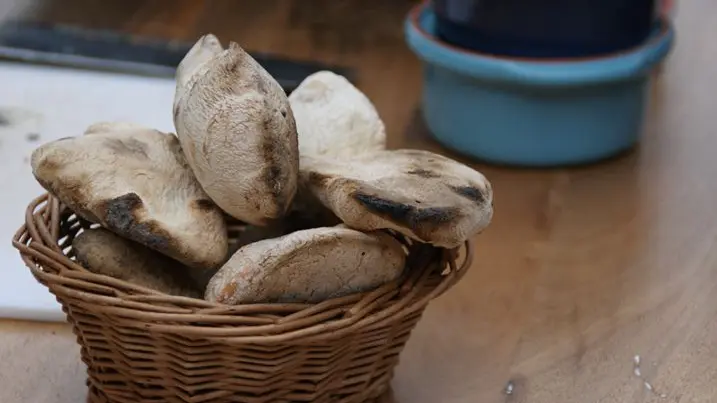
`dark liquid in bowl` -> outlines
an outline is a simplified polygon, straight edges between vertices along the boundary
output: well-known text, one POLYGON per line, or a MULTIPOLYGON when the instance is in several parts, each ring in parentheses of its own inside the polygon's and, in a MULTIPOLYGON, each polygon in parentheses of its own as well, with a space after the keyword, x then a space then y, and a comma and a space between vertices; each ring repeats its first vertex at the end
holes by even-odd
POLYGON ((648 38, 656 20, 659 0, 434 0, 433 5, 437 18, 437 34, 442 40, 460 47, 493 54, 517 57, 584 57, 614 52, 638 46, 648 38))

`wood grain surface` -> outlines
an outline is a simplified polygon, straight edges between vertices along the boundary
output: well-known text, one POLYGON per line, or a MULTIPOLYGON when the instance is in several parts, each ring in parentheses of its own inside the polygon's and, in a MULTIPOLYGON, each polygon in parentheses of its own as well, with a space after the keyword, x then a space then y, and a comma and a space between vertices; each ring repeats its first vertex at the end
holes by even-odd
MULTIPOLYGON (((566 170, 519 170, 475 164, 494 183, 496 215, 491 228, 475 239, 477 259, 462 283, 432 304, 408 345, 393 384, 396 401, 406 403, 622 403, 640 402, 717 403, 717 178, 717 21, 716 0, 687 0, 678 3, 677 45, 655 84, 643 142, 634 153, 597 165, 566 170), (635 356, 639 356, 639 377, 635 370, 635 356)), ((429 138, 416 110, 420 95, 421 66, 403 43, 401 22, 412 1, 325 0, 289 1, 93 1, 65 0, 39 3, 25 12, 26 17, 104 27, 153 36, 189 40, 211 31, 225 40, 234 39, 249 49, 349 65, 359 70, 359 85, 375 103, 388 126, 390 147, 425 148, 445 152, 429 138)), ((0 321, 0 402, 82 402, 85 395, 82 366, 72 334, 66 326, 0 321)))

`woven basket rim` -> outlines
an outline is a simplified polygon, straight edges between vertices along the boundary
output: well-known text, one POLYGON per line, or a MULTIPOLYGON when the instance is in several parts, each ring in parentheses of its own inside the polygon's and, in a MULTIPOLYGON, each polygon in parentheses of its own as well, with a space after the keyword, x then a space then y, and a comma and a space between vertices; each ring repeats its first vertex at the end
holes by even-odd
POLYGON ((442 294, 458 282, 471 265, 473 254, 470 242, 465 242, 463 263, 458 265, 459 248, 449 250, 414 244, 407 258, 408 269, 402 278, 371 291, 327 300, 317 303, 270 303, 229 306, 193 298, 169 295, 103 275, 91 273, 67 255, 71 242, 61 230, 78 231, 79 222, 71 220, 73 213, 54 196, 46 193, 31 201, 25 212, 25 224, 20 227, 13 237, 12 243, 38 282, 46 286, 58 299, 70 299, 91 306, 93 313, 102 314, 109 320, 116 318, 136 321, 137 325, 156 331, 188 337, 198 337, 256 343, 274 343, 300 339, 312 342, 341 337, 359 329, 379 328, 389 321, 400 320, 423 310, 430 301, 442 294))

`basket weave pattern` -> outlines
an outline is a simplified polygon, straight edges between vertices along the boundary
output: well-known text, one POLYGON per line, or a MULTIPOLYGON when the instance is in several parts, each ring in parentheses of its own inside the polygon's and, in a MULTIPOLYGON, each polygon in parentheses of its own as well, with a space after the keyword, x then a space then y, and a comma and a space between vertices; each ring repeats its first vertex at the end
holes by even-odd
POLYGON ((465 272, 471 261, 471 249, 467 243, 464 261, 460 268, 456 264, 458 250, 445 250, 407 243, 409 251, 407 272, 401 279, 369 292, 329 300, 316 304, 259 304, 226 306, 195 299, 167 295, 112 278, 91 273, 74 261, 70 245, 75 236, 89 224, 77 218, 54 197, 44 195, 31 202, 26 212, 26 223, 15 235, 13 243, 37 280, 56 296, 76 334, 88 375, 88 403, 182 402, 240 402, 253 403, 276 402, 384 402, 399 355, 428 303, 456 283, 465 272))

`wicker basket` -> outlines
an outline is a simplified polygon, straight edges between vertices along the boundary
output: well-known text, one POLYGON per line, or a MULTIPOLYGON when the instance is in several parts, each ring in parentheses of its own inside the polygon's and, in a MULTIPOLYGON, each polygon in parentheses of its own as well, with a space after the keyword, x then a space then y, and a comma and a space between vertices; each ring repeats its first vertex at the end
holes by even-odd
POLYGON ((74 236, 89 224, 79 219, 53 197, 45 195, 31 202, 26 212, 26 223, 15 235, 13 243, 38 281, 50 289, 62 306, 81 346, 81 356, 88 369, 89 403, 186 402, 247 402, 389 402, 389 386, 399 355, 428 303, 458 281, 470 264, 471 253, 467 243, 462 266, 457 266, 458 251, 438 249, 409 243, 408 268, 403 278, 371 292, 329 300, 316 304, 262 304, 225 306, 185 297, 170 296, 105 276, 90 273, 74 261, 70 245, 74 236))

